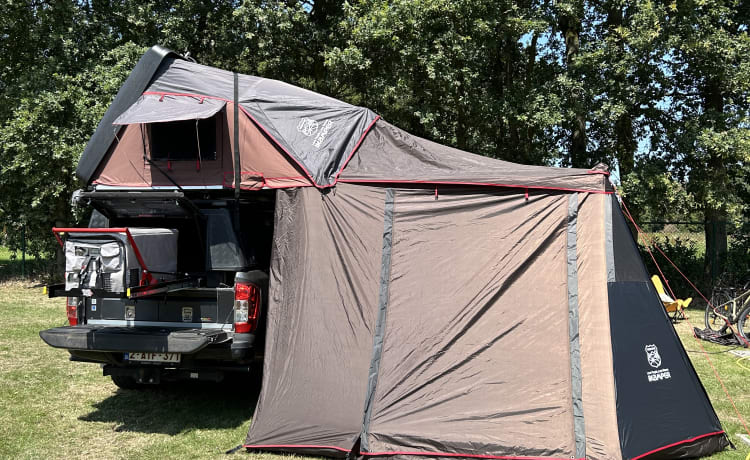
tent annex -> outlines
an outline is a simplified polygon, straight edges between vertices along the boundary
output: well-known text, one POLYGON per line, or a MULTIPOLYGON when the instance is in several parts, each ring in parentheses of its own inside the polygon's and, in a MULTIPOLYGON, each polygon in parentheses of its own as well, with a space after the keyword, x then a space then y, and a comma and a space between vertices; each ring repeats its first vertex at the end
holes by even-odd
POLYGON ((334 456, 603 459, 678 458, 711 454, 728 446, 726 435, 654 289, 604 171, 526 166, 485 158, 416 138, 382 120, 370 111, 279 82, 201 66, 156 46, 141 59, 97 129, 78 166, 78 176, 92 186, 151 187, 170 185, 163 170, 182 186, 232 189, 246 194, 260 188, 277 188, 263 386, 245 446, 252 449, 334 456), (185 135, 215 135, 217 148, 198 161, 179 162, 163 152, 150 151, 161 122, 186 121, 185 135))

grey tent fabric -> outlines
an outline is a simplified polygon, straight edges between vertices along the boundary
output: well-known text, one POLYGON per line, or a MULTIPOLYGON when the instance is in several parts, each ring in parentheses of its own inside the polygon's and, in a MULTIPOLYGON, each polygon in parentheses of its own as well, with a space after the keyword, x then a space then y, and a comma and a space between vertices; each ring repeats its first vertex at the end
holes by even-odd
POLYGON ((458 190, 445 192, 436 201, 430 190, 396 189, 393 229, 393 253, 384 347, 368 436, 368 453, 394 454, 400 451, 427 454, 569 457, 575 453, 567 327, 568 303, 567 297, 566 242, 568 200, 566 195, 532 194, 527 202, 522 194, 505 191, 458 190), (547 346, 518 346, 543 341, 547 346), (541 319, 556 318, 560 322, 541 319))
POLYGON ((112 123, 115 125, 137 124, 210 118, 223 109, 226 104, 226 101, 207 98, 178 97, 167 95, 163 96, 147 94, 142 96, 112 123))
POLYGON ((612 190, 607 177, 602 171, 570 168, 554 168, 539 166, 522 165, 481 156, 438 144, 412 135, 380 119, 362 143, 357 152, 339 177, 341 181, 355 183, 436 183, 466 185, 496 185, 509 187, 532 188, 597 192, 608 192, 612 190))
POLYGON ((569 201, 567 232, 567 252, 566 257, 567 265, 568 313, 568 325, 572 386, 572 400, 574 416, 576 451, 576 457, 584 457, 586 449, 585 422, 582 400, 582 392, 580 350, 580 327, 578 301, 578 288, 577 245, 578 194, 569 194, 569 201))
POLYGON ((376 316, 381 268, 385 190, 345 185, 324 196, 312 188, 279 190, 277 199, 273 256, 271 273, 264 368, 264 381, 247 442, 264 448, 344 456, 361 430, 376 316))
POLYGON ((314 101, 298 100, 288 100, 280 102, 264 100, 255 100, 251 102, 243 102, 242 105, 259 124, 267 128, 268 133, 282 145, 285 151, 293 157, 308 173, 317 186, 331 186, 335 184, 338 174, 355 151, 356 146, 377 118, 371 110, 352 107, 345 109, 335 107, 331 108, 316 106, 314 101))

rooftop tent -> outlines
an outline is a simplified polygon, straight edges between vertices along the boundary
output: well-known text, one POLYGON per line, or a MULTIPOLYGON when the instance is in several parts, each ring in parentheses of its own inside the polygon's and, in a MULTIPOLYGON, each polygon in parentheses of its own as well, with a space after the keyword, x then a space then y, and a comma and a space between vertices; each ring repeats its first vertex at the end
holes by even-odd
POLYGON ((262 393, 245 444, 246 448, 333 456, 404 457, 655 459, 706 455, 727 447, 727 437, 649 279, 604 171, 518 165, 474 155, 417 138, 379 119, 371 111, 272 80, 236 74, 191 63, 157 47, 145 55, 116 98, 81 159, 77 173, 86 183, 154 186, 167 180, 145 165, 159 124, 193 120, 198 137, 202 120, 215 120, 216 160, 197 171, 194 162, 174 162, 171 173, 179 182, 234 187, 234 154, 239 151, 241 188, 277 187, 262 393))
POLYGON ((163 48, 154 47, 143 56, 121 89, 84 151, 77 169, 77 175, 88 184, 115 186, 171 186, 162 169, 183 186, 234 186, 234 138, 238 137, 239 168, 242 188, 315 186, 321 188, 333 186, 340 180, 361 183, 452 183, 608 192, 608 180, 596 171, 518 165, 475 155, 416 138, 381 120, 369 109, 358 107, 278 81, 234 73, 190 62, 163 48), (150 128, 165 123, 216 118, 217 161, 207 161, 197 167, 189 162, 153 165, 145 159, 151 159, 152 135, 150 128), (240 113, 235 127, 234 111, 240 113))

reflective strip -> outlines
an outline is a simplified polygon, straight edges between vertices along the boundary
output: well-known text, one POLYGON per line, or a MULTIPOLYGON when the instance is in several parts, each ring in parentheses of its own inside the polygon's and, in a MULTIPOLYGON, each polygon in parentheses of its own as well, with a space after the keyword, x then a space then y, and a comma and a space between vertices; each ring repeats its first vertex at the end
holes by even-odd
POLYGON ((615 282, 614 250, 613 243, 613 214, 612 216, 613 208, 613 200, 616 200, 615 195, 611 195, 613 196, 604 200, 605 204, 604 220, 605 222, 605 255, 607 275, 607 282, 615 282))
POLYGON ((232 324, 212 323, 198 323, 176 322, 147 321, 133 320, 104 320, 91 319, 87 320, 87 325, 123 326, 149 326, 164 327, 179 328, 202 329, 215 329, 232 330, 232 324))
POLYGON ((567 275, 568 309, 569 342, 571 375, 572 397, 574 422, 575 454, 576 458, 585 458, 586 447, 585 426, 582 402, 582 393, 581 370, 579 324, 578 293, 577 256, 577 229, 578 193, 569 195, 567 238, 567 275))
POLYGON ((363 453, 369 450, 367 437, 377 383, 380 363, 382 354, 389 296, 389 289, 391 269, 391 263, 393 228, 394 191, 391 187, 386 190, 384 226, 382 248, 380 285, 378 307, 378 313, 373 341, 373 348, 368 377, 368 383, 362 427, 360 435, 360 449, 363 453))

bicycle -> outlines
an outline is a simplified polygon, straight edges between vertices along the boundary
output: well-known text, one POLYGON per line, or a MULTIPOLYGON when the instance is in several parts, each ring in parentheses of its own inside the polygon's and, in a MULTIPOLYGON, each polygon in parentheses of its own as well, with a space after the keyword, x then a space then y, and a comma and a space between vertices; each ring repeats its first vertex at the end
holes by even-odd
POLYGON ((721 287, 715 288, 712 294, 710 303, 706 306, 705 317, 705 324, 707 328, 715 332, 721 333, 725 333, 730 324, 736 324, 739 334, 747 340, 750 340, 750 281, 740 289, 721 287))

